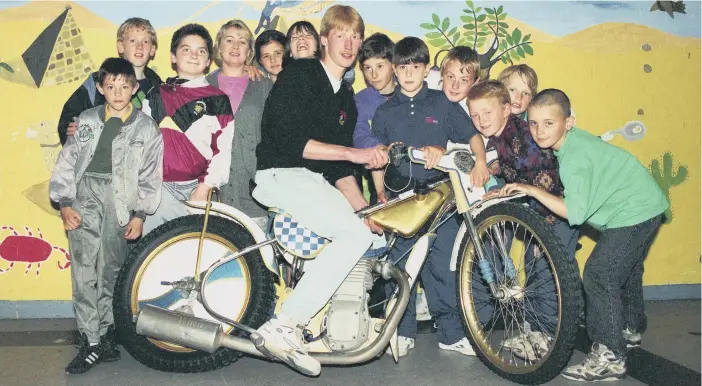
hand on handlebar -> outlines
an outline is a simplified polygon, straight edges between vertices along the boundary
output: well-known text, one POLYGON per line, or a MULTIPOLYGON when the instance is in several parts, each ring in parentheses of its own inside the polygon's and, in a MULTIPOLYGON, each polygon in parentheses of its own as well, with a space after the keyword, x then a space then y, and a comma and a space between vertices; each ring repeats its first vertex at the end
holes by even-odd
POLYGON ((377 169, 386 165, 388 162, 387 146, 379 145, 373 148, 361 149, 352 149, 350 154, 349 161, 358 164, 365 164, 367 169, 377 169))
POLYGON ((424 168, 427 170, 434 168, 438 163, 443 155, 444 155, 447 150, 439 146, 425 146, 425 147, 418 149, 424 152, 425 164, 424 168))
POLYGON ((490 173, 485 162, 476 162, 476 163, 471 172, 471 180, 474 186, 478 186, 481 187, 485 185, 488 181, 490 177, 490 173))

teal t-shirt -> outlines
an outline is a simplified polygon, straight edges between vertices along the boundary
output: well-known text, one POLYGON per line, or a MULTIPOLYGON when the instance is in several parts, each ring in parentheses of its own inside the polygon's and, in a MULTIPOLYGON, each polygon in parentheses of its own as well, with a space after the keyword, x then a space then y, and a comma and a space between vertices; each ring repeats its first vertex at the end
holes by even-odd
POLYGON ((622 149, 608 143, 581 129, 573 128, 567 135, 559 151, 555 151, 559 164, 559 174, 564 187, 564 198, 567 211, 568 220, 571 225, 579 225, 586 222, 598 229, 618 228, 636 225, 663 213, 669 206, 667 199, 649 172, 633 155, 622 149))

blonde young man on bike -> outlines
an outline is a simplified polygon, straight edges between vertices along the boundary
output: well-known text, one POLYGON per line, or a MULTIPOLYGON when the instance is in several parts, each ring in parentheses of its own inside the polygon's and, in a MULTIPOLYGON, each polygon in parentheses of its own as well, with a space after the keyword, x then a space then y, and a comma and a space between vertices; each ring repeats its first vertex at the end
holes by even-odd
POLYGON ((354 64, 363 39, 364 23, 357 11, 349 6, 335 5, 327 10, 321 23, 322 58, 298 59, 290 64, 280 73, 265 105, 261 129, 262 139, 257 148, 258 169, 255 180, 257 186, 253 193, 254 198, 266 206, 283 209, 315 233, 332 241, 315 259, 305 263, 305 273, 276 316, 264 324, 252 338, 260 347, 261 352, 270 357, 276 358, 305 374, 316 375, 321 371, 320 363, 307 354, 302 338, 302 329, 317 312, 323 307, 372 243, 375 237, 369 227, 353 213, 368 205, 353 175, 353 164, 365 165, 369 168, 378 168, 387 163, 387 154, 382 147, 355 149, 352 145, 352 137, 358 115, 351 88, 342 81, 343 73, 354 64))

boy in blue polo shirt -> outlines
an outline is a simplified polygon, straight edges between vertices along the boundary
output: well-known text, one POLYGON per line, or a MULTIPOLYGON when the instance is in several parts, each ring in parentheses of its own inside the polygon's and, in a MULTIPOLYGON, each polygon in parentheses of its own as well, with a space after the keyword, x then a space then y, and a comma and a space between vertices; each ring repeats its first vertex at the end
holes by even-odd
MULTIPOLYGON (((482 186, 487 182, 489 175, 486 164, 484 143, 465 111, 456 103, 450 102, 442 92, 429 89, 424 81, 429 71, 429 52, 425 42, 415 37, 407 37, 397 42, 393 58, 393 67, 399 84, 393 96, 376 111, 372 123, 372 130, 382 144, 387 145, 398 142, 424 150, 427 162, 424 167, 407 162, 396 168, 389 168, 386 182, 390 188, 389 196, 413 188, 415 182, 431 179, 443 172, 431 170, 444 153, 447 142, 469 143, 477 159, 471 177, 475 185, 482 186)), ((459 352, 465 355, 475 355, 465 335, 457 302, 455 276, 449 267, 451 250, 458 231, 458 220, 452 217, 437 229, 437 235, 421 273, 421 279, 427 295, 430 312, 436 319, 440 348, 459 352)), ((415 299, 411 297, 407 310, 398 328, 400 356, 404 356, 413 347, 417 329, 415 299)), ((409 250, 417 239, 398 239, 390 258, 397 258, 409 250)), ((386 197, 386 190, 383 183, 384 171, 372 171, 379 202, 386 197)))

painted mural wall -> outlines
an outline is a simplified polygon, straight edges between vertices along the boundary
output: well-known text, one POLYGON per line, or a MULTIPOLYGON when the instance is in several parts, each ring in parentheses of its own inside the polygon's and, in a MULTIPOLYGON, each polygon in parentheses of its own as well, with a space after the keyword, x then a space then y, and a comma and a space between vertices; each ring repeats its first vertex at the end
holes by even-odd
MULTIPOLYGON (((645 285, 700 283, 700 228, 700 3, 685 1, 606 2, 602 1, 545 2, 419 1, 349 2, 359 10, 367 25, 366 36, 380 30, 396 40, 408 35, 423 37, 430 46, 436 64, 453 45, 470 45, 479 51, 485 76, 495 77, 508 63, 527 63, 539 73, 539 88, 560 87, 570 96, 579 126, 634 154, 650 171, 672 202, 671 211, 646 260, 645 285)), ((163 78, 172 76, 167 49, 173 30, 190 21, 204 23, 213 35, 228 18, 243 18, 254 31, 276 28, 286 33, 288 25, 303 18, 318 26, 324 10, 335 1, 275 1, 129 2, 0 2, 0 35, 5 37, 0 48, 0 104, 3 118, 0 133, 0 300, 70 300, 70 261, 60 216, 48 200, 48 181, 60 147, 55 127, 64 101, 106 57, 116 55, 115 38, 117 26, 130 15, 149 18, 157 29, 160 46, 152 66, 163 78)), ((595 244, 591 237, 581 237, 583 248, 577 253, 581 267, 595 244)), ((355 90, 366 87, 357 69, 355 90)))

